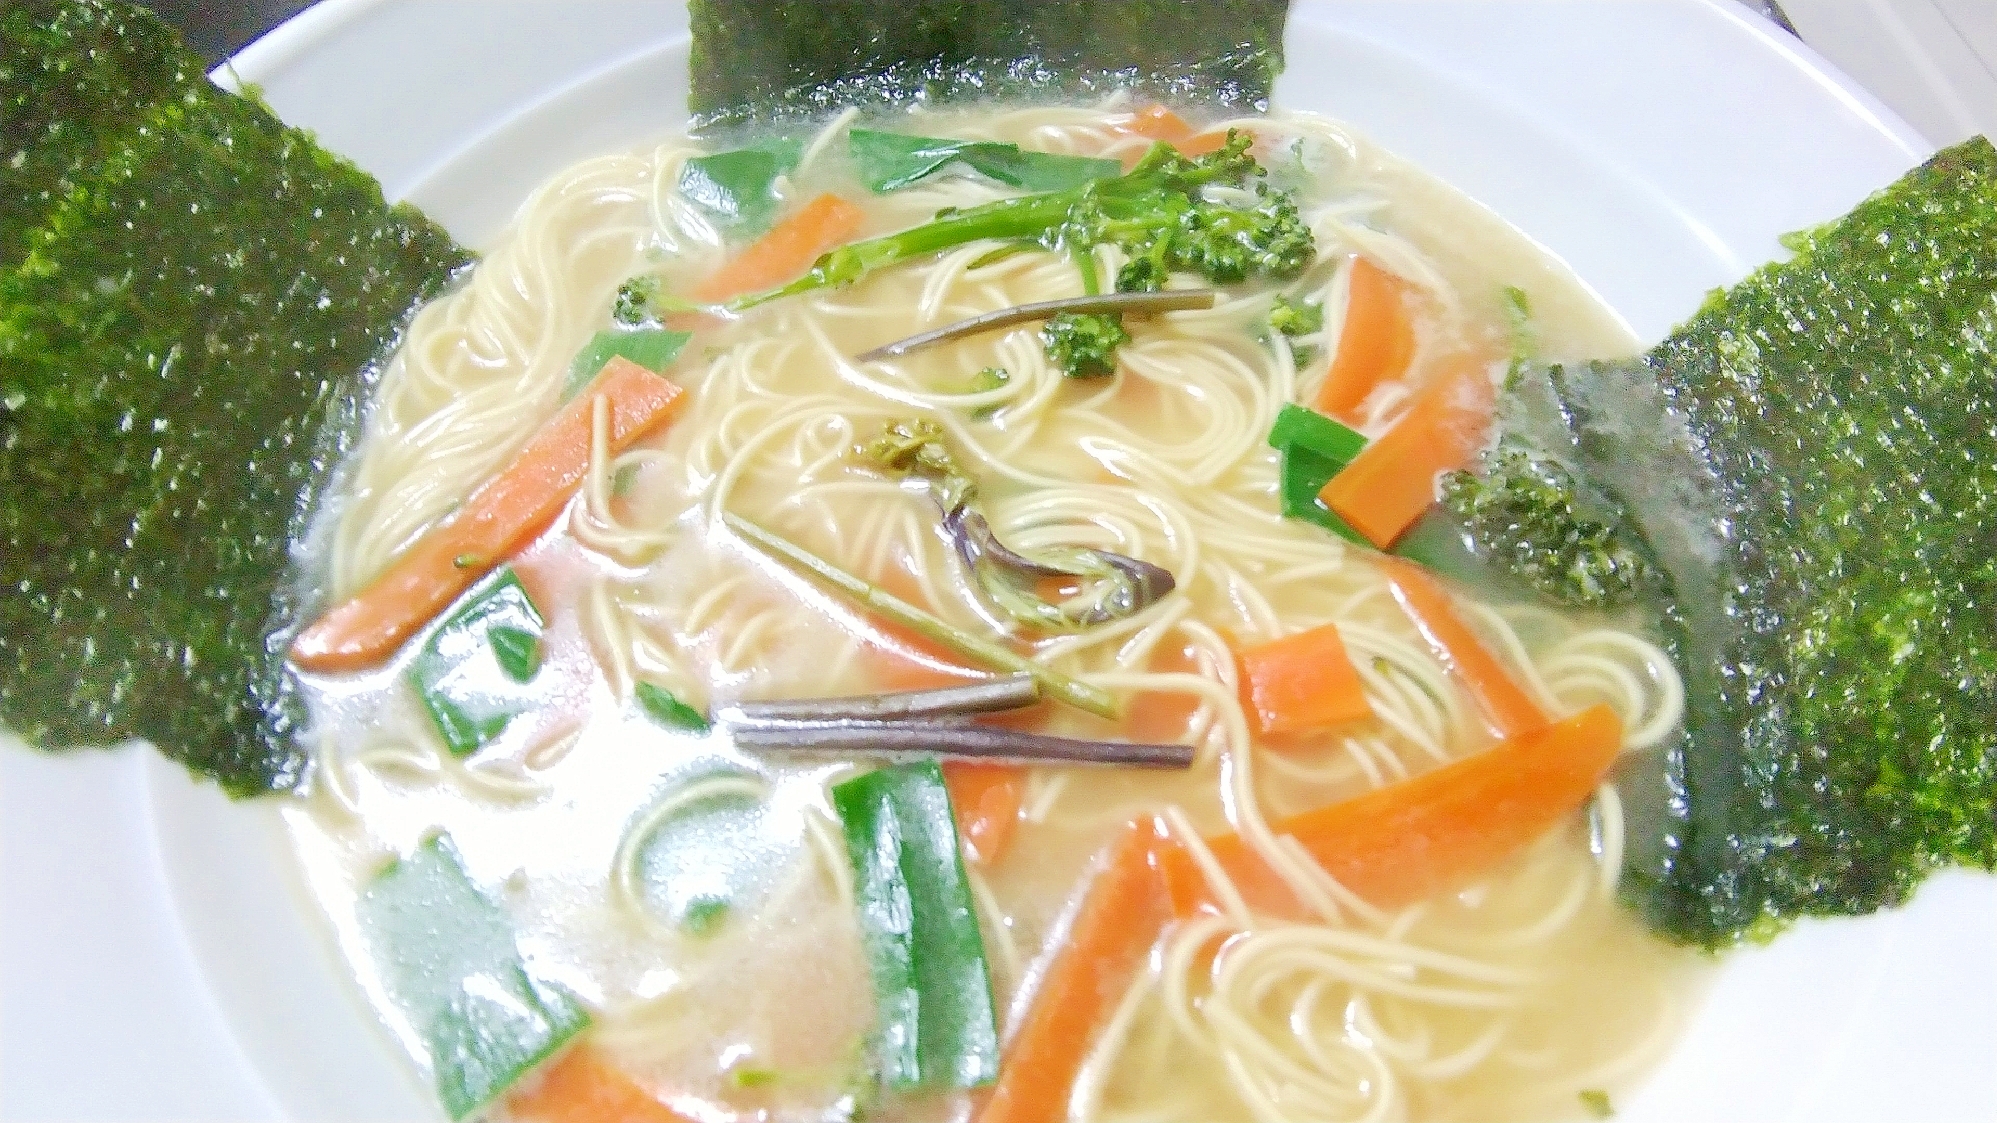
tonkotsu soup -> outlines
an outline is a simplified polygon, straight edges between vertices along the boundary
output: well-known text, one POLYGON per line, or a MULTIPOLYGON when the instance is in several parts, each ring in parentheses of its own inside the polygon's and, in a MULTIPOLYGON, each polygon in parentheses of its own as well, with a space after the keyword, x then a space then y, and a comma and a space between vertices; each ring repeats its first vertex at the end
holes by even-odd
POLYGON ((1326 527, 1371 535, 1476 449, 1450 418, 1487 404, 1516 355, 1571 361, 1632 352, 1629 334, 1560 264, 1478 206, 1325 118, 1291 112, 1207 126, 1119 105, 925 113, 719 145, 678 137, 578 164, 538 191, 463 283, 420 313, 390 364, 336 508, 314 536, 334 611, 296 649, 317 709, 313 791, 286 815, 310 884, 372 1004, 452 1113, 515 1120, 1544 1120, 1585 1117, 1639 1080, 1672 1041, 1696 986, 1693 958, 1648 936, 1615 899, 1623 830, 1608 766, 1677 728, 1682 694, 1639 621, 1497 606, 1326 527), (869 350, 987 312, 1116 290, 1213 290, 1208 307, 1036 316, 878 359, 869 350), (1233 124, 1262 170, 1169 190, 1163 219, 1118 176, 1198 177, 1241 152, 1224 141, 1233 124), (992 202, 1061 194, 1050 235, 988 237, 992 202), (819 252, 857 243, 865 249, 808 274, 819 252), (990 683, 997 700, 924 693, 990 683), (1150 745, 1148 766, 1093 759, 1150 745), (948 227, 951 238, 869 240, 948 227))

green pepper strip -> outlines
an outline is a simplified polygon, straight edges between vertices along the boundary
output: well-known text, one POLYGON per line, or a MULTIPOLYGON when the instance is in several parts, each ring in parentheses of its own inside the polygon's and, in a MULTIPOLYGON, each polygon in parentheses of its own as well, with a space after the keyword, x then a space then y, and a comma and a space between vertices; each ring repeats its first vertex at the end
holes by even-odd
POLYGON ((952 809, 939 764, 930 761, 875 771, 833 787, 832 800, 841 819, 855 875, 854 893, 878 1002, 875 1053, 883 1079, 897 1089, 978 1087, 996 1080, 999 1061, 998 1029, 983 943, 967 877, 960 856, 952 809))

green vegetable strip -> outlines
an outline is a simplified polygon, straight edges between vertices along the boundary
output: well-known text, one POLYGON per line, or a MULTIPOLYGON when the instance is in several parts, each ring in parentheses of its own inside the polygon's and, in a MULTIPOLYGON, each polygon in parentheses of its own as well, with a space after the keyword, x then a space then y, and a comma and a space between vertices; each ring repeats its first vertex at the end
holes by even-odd
POLYGON ((1268 438, 1270 447, 1283 450, 1299 447, 1327 460, 1337 462, 1341 469, 1359 454, 1368 442, 1363 435, 1332 418, 1308 408, 1293 404, 1285 404, 1280 411, 1268 438))
POLYGON ((449 837, 438 834, 380 873, 362 894, 357 907, 363 934, 393 1002, 407 1014, 428 1048, 436 1091, 452 1120, 473 1115, 590 1024, 590 1016, 570 991, 536 976, 523 962, 505 912, 471 882, 449 837))
POLYGON ((439 291, 470 256, 413 209, 386 206, 376 182, 253 104, 215 89, 167 28, 132 4, 11 2, 0 13, 0 63, 7 71, 0 125, 13 152, 0 151, 7 226, 0 228, 0 589, 0 725, 49 749, 143 739, 239 796, 295 786, 307 760, 293 733, 304 714, 273 637, 309 613, 312 595, 291 571, 291 546, 316 510, 327 472, 353 444, 381 355, 416 302, 439 291))
POLYGON ((572 362, 563 388, 562 401, 571 400, 589 386, 613 357, 624 357, 655 373, 662 373, 672 363, 691 337, 691 333, 656 328, 599 331, 572 362))
POLYGON ((648 717, 662 726, 697 733, 706 733, 712 726, 705 714, 682 701, 668 690, 648 682, 639 682, 634 689, 635 698, 648 717))
POLYGON ((684 162, 678 184, 681 195, 708 213, 727 235, 750 238, 771 226, 782 206, 775 189, 776 179, 793 169, 802 155, 802 142, 783 140, 757 146, 691 158, 684 162))
POLYGON ((1279 474, 1279 499, 1284 516, 1313 522, 1355 543, 1371 547, 1369 542, 1319 499, 1321 489, 1367 445, 1364 437, 1342 423, 1304 407, 1286 403, 1272 427, 1268 443, 1282 452, 1279 474))
POLYGON ((538 666, 538 643, 545 621, 511 568, 502 569, 463 598, 460 607, 431 632, 410 668, 409 680, 451 753, 467 756, 500 735, 514 718, 534 705, 534 693, 519 689, 538 666))
POLYGON ((838 248, 822 256, 804 276, 778 289, 737 299, 730 307, 745 308, 781 297, 854 282, 876 270, 979 240, 1033 241, 1049 249, 1080 255, 1103 243, 1121 246, 1132 258, 1116 278, 1119 291, 1162 289, 1171 271, 1197 272, 1215 285, 1236 283, 1252 277, 1291 278, 1308 266, 1315 253, 1314 239, 1291 198, 1265 186, 1263 169, 1249 153, 1252 138, 1234 134, 1215 152, 1188 160, 1168 145, 1158 144, 1128 173, 1070 189, 1008 198, 954 212, 920 226, 838 248), (1216 184, 1254 190, 1253 200, 1215 201, 1205 191, 1216 184))
POLYGON ((1122 169, 1118 161, 1027 151, 1014 144, 927 137, 855 128, 849 131, 849 149, 861 182, 877 195, 897 191, 959 162, 989 179, 1032 192, 1067 190, 1096 179, 1118 176, 1122 169))
POLYGON ((816 577, 882 615, 991 668, 1004 671, 1031 674, 1047 695, 1100 716, 1114 718, 1118 712, 1114 697, 1099 688, 1067 676, 996 643, 973 635, 941 620, 741 517, 725 513, 722 520, 730 529, 763 552, 793 568, 816 577))
POLYGON ((940 766, 933 761, 876 771, 833 787, 832 800, 842 822, 855 877, 854 894, 878 1003, 875 1054, 884 1081, 897 1089, 978 1087, 996 1080, 999 1058, 998 1028, 979 924, 959 851, 954 818, 940 766))

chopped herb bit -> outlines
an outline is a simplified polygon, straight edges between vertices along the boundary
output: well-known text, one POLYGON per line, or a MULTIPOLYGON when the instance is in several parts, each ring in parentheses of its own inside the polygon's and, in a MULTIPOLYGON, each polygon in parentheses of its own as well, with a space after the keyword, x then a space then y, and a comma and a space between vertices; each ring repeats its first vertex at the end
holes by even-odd
POLYGON ((1042 248, 1038 242, 1030 240, 1016 240, 1006 242, 978 257, 967 265, 967 271, 979 270, 1006 260, 1023 252, 1042 248))
POLYGON ((1002 388, 1010 383, 1011 377, 1008 371, 999 367, 986 367, 973 377, 965 393, 983 393, 1002 388))
MULTIPOLYGON (((968 395, 987 393, 1007 386, 1011 380, 1011 374, 1002 367, 986 367, 971 379, 965 391, 968 395)), ((1003 403, 995 403, 975 409, 971 415, 978 420, 987 420, 996 415, 1003 407, 1003 403)))
POLYGON ((624 497, 633 489, 642 469, 642 464, 628 464, 619 468, 612 477, 611 492, 614 497, 624 497))
POLYGON ((1609 1094, 1605 1091, 1597 1089, 1579 1091, 1578 1097, 1583 1106, 1594 1119, 1609 1119, 1615 1114, 1609 1094))
POLYGON ((775 1069, 747 1066, 738 1066, 730 1071, 729 1078, 731 1084, 739 1089, 750 1090, 768 1087, 779 1083, 781 1076, 775 1069))
POLYGON ((707 733, 711 726, 708 718, 700 711, 684 703, 668 690, 648 682, 639 682, 633 692, 643 711, 656 722, 666 727, 698 733, 707 733))
POLYGON ((538 633, 507 625, 493 625, 487 633, 500 667, 514 682, 525 683, 536 677, 541 665, 541 640, 538 633))
POLYGON ((1530 294, 1515 286, 1505 286, 1501 292, 1502 302, 1511 340, 1511 357, 1510 378, 1515 380, 1526 365, 1538 355, 1538 337, 1532 321, 1530 294))
POLYGON ((680 927, 689 934, 697 938, 705 938, 716 934, 728 919, 732 906, 728 899, 716 896, 702 896, 688 903, 680 919, 680 927))
POLYGON ((483 560, 480 556, 473 554, 459 554, 453 560, 454 567, 460 569, 469 569, 482 568, 484 564, 483 560))
POLYGON ((1321 331, 1324 326, 1324 309, 1322 304, 1303 301, 1294 301, 1285 296, 1277 296, 1269 317, 1270 327, 1281 334, 1292 337, 1311 334, 1321 331))

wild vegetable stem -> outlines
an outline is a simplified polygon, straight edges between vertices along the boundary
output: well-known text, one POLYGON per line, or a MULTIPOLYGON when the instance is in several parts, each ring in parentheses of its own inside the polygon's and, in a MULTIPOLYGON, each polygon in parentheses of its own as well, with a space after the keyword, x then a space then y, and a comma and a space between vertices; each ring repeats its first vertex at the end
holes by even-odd
POLYGON ((995 669, 1032 675, 1045 693, 1061 701, 1106 718, 1118 717, 1117 700, 1108 692, 1049 668, 1008 648, 955 627, 853 575, 756 524, 731 513, 724 513, 721 520, 738 536, 792 568, 813 575, 881 615, 955 651, 995 669))

